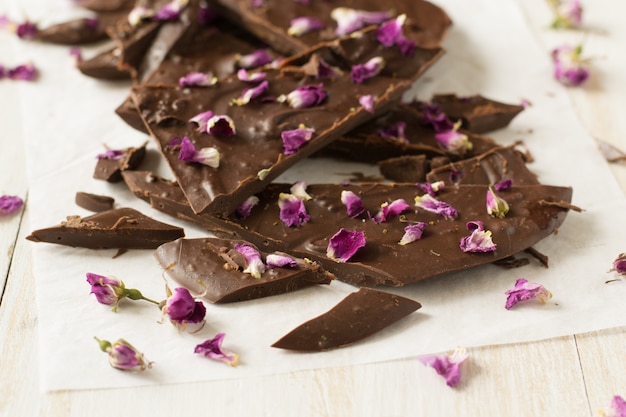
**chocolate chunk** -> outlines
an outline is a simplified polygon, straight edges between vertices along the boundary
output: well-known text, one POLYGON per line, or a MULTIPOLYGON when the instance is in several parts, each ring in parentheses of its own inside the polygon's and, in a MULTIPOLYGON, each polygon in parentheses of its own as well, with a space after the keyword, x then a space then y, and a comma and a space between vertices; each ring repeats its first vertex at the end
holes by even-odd
POLYGON ((35 39, 45 42, 67 45, 77 45, 97 42, 108 38, 106 31, 100 24, 97 19, 80 18, 47 27, 38 31, 35 39))
POLYGON ((109 182, 118 182, 122 180, 121 172, 135 169, 140 165, 144 158, 146 153, 146 142, 143 145, 137 148, 133 147, 127 148, 123 150, 124 154, 123 158, 117 159, 99 158, 94 171, 93 177, 96 179, 100 179, 109 182))
POLYGON ((426 174, 430 169, 430 163, 427 159, 426 155, 407 155, 393 158, 392 158, 381 161, 378 163, 381 174, 387 179, 398 182, 425 182, 426 178, 426 174))
POLYGON ((344 7, 375 12, 390 12, 390 18, 405 14, 407 19, 404 25, 404 33, 406 37, 416 42, 419 46, 427 48, 440 46, 451 24, 450 19, 443 9, 427 1, 415 0, 399 2, 392 0, 353 0, 341 2, 323 1, 300 2, 296 1, 264 0, 260 7, 254 7, 249 0, 217 0, 216 4, 223 15, 231 19, 259 37, 276 50, 288 55, 298 53, 322 42, 331 40, 337 37, 335 30, 338 24, 331 16, 332 10, 338 7, 344 7), (313 17, 323 22, 324 26, 322 30, 309 32, 300 36, 294 36, 288 33, 292 20, 304 16, 313 17))
POLYGON ((116 47, 102 52, 90 58, 80 61, 77 66, 81 73, 92 78, 108 80, 126 80, 130 79, 130 71, 118 68, 119 58, 119 51, 116 47))
MULTIPOLYGON (((286 293, 317 284, 329 284, 335 277, 321 268, 319 264, 303 259, 291 258, 298 264, 294 267, 269 267, 257 278, 244 271, 247 265, 244 258, 234 247, 239 244, 251 245, 246 241, 211 238, 181 239, 161 245, 156 251, 154 255, 158 262, 169 276, 180 285, 185 287, 191 291, 200 294, 202 298, 212 303, 227 303, 249 300, 286 293)), ((260 251, 264 263, 269 253, 260 251)))
POLYGON ((78 206, 90 211, 96 212, 100 212, 112 209, 114 202, 114 198, 107 196, 94 194, 83 192, 77 192, 75 198, 75 202, 78 206))
POLYGON ((492 100, 479 95, 464 97, 459 97, 453 94, 440 94, 433 97, 432 102, 441 107, 441 110, 452 120, 462 120, 462 127, 474 133, 484 133, 506 127, 516 116, 524 110, 524 107, 520 105, 512 105, 492 100))
MULTIPOLYGON (((338 56, 336 63, 342 64, 347 72, 335 78, 317 79, 306 74, 298 67, 269 68, 264 71, 270 88, 264 97, 277 98, 290 93, 303 85, 323 86, 328 98, 319 105, 306 108, 292 108, 286 103, 258 98, 243 106, 231 105, 250 85, 234 77, 225 78, 214 87, 206 89, 192 89, 158 86, 140 86, 133 89, 132 97, 152 135, 157 141, 177 180, 195 212, 229 213, 249 196, 259 191, 293 164, 325 146, 339 136, 369 119, 372 115, 360 106, 357 98, 366 94, 376 97, 376 110, 381 111, 400 98, 401 94, 409 88, 415 79, 437 59, 442 51, 417 48, 413 57, 396 64, 413 68, 411 78, 399 78, 391 63, 379 75, 360 83, 353 82, 349 73, 351 62, 338 56), (197 149, 214 148, 221 154, 218 168, 180 161, 177 148, 169 146, 171 138, 187 136, 197 149), (198 132, 188 121, 196 115, 209 110, 218 115, 227 115, 233 120, 237 135, 224 138, 198 132), (293 154, 285 154, 281 135, 283 131, 297 129, 302 125, 315 130, 314 136, 293 154)), ((356 62, 363 62, 375 55, 390 56, 401 54, 391 48, 385 48, 375 39, 375 31, 369 30, 360 36, 362 54, 356 62)), ((341 48, 342 41, 331 45, 321 46, 318 52, 341 48)))
POLYGON ((346 297, 329 311, 299 326, 273 344, 272 347, 300 351, 322 351, 345 346, 363 339, 385 328, 407 316, 421 307, 420 303, 404 297, 372 289, 362 288, 346 297))
POLYGON ((68 216, 66 221, 57 226, 33 231, 27 238, 31 241, 53 243, 75 247, 80 247, 92 249, 104 249, 108 248, 125 249, 154 249, 162 244, 184 236, 184 229, 154 220, 131 208, 120 208, 106 211, 82 218, 78 216, 68 216))

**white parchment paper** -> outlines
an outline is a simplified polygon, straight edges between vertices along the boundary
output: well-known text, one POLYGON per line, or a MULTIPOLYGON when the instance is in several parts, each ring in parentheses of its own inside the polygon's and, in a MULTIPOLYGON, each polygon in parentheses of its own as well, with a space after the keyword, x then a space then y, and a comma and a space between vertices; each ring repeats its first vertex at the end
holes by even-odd
MULTIPOLYGON (((552 79, 549 55, 532 37, 514 0, 438 0, 455 21, 445 45, 448 52, 418 83, 412 94, 426 100, 434 93, 481 94, 510 103, 528 99, 533 104, 506 129, 493 135, 505 145, 521 138, 536 159, 531 167, 545 184, 574 186, 574 204, 586 209, 584 213, 571 213, 557 233, 535 246, 550 257, 549 270, 535 263, 512 271, 489 265, 389 291, 421 301, 423 308, 397 324, 368 339, 346 348, 315 354, 298 354, 270 348, 272 343, 299 324, 328 310, 355 288, 341 282, 250 302, 216 306, 207 304, 207 324, 199 334, 180 333, 168 323, 161 323, 160 311, 151 304, 123 302, 116 314, 96 302, 85 279, 85 272, 116 276, 154 300, 165 298, 163 273, 149 251, 131 251, 113 260, 114 251, 98 251, 32 243, 39 310, 41 388, 47 390, 117 387, 250 377, 306 369, 384 361, 449 350, 460 344, 467 347, 527 341, 626 325, 624 282, 604 283, 617 277, 608 271, 614 258, 625 249, 626 222, 621 221, 626 208, 625 197, 593 142, 576 118, 564 88, 552 79), (94 336, 112 341, 123 337, 144 352, 148 359, 155 362, 152 369, 139 375, 114 371, 94 340, 94 336), (520 277, 545 285, 555 296, 546 306, 530 303, 510 311, 504 310, 505 292, 520 277), (219 332, 226 332, 225 347, 241 354, 241 365, 235 368, 193 354, 194 346, 219 332)), ((39 81, 21 87, 24 140, 28 156, 30 189, 29 200, 30 225, 34 229, 57 224, 71 214, 89 215, 73 203, 77 190, 115 196, 117 206, 131 206, 159 220, 184 226, 188 237, 201 237, 207 233, 150 209, 147 204, 133 197, 123 184, 108 184, 91 178, 96 156, 106 145, 116 148, 141 145, 147 137, 126 126, 112 111, 127 96, 128 83, 98 81, 82 76, 71 64, 67 48, 22 42, 17 59, 33 61, 42 72, 39 81)), ((376 167, 316 159, 296 165, 280 180, 313 182, 346 180, 353 171, 376 175, 376 167)), ((32 19, 44 23, 78 14, 69 1, 63 0, 23 0, 18 7, 32 19)), ((152 143, 145 167, 169 176, 152 143)), ((86 55, 94 53, 96 48, 84 50, 86 55)))

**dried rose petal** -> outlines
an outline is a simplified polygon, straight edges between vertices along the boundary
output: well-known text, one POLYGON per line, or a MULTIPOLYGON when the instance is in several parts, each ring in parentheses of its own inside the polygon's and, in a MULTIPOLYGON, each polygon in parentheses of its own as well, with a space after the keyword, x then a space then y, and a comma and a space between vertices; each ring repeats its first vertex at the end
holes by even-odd
POLYGON ((404 199, 397 199, 390 203, 384 202, 386 203, 381 204, 381 210, 374 216, 373 220, 378 223, 386 222, 389 218, 400 215, 402 213, 410 209, 410 207, 404 199))
POLYGON ((269 63, 273 60, 266 49, 260 49, 247 55, 237 55, 237 63, 240 68, 251 69, 256 68, 269 63))
POLYGON ((225 115, 213 115, 207 122, 207 133, 214 136, 222 137, 226 137, 235 135, 236 133, 234 122, 229 116, 225 115))
POLYGON ((205 341, 194 348, 194 353, 200 354, 211 359, 223 361, 233 367, 238 365, 238 361, 239 355, 235 353, 224 351, 221 346, 225 335, 224 333, 219 333, 213 338, 205 341))
POLYGON ((189 120, 190 123, 197 125, 196 130, 201 133, 207 133, 208 122, 215 114, 210 110, 207 111, 200 113, 196 115, 189 120))
POLYGON ((341 36, 346 35, 362 28, 368 25, 375 24, 379 24, 389 20, 392 16, 390 12, 373 12, 353 9, 345 7, 337 7, 331 11, 331 18, 336 21, 337 27, 335 31, 336 35, 341 36))
POLYGON ((250 196, 236 209, 236 213, 240 218, 244 219, 250 216, 252 210, 254 206, 258 204, 260 200, 257 196, 250 196))
POLYGON ((149 21, 154 15, 154 11, 144 6, 136 6, 128 13, 128 21, 131 26, 137 26, 145 21, 149 21))
POLYGON ((355 255, 358 250, 366 245, 365 233, 362 231, 355 231, 357 230, 350 231, 342 227, 338 232, 329 239, 326 255, 329 258, 338 262, 346 262, 355 255))
POLYGON ((168 3, 167 3, 157 10, 152 19, 156 21, 173 21, 179 19, 182 11, 188 4, 189 0, 174 0, 168 3))
POLYGON ((426 222, 419 222, 414 224, 409 225, 404 228, 404 232, 405 232, 403 236, 399 242, 400 245, 405 245, 413 242, 417 240, 421 239, 424 230, 426 226, 426 222))
POLYGON ((488 214, 494 217, 503 218, 508 214, 509 210, 509 206, 507 202, 496 194, 492 187, 490 186, 487 191, 486 196, 486 206, 488 214))
POLYGON ((180 161, 197 163, 218 169, 220 161, 220 153, 215 147, 207 147, 197 150, 188 137, 183 137, 180 146, 179 156, 178 157, 180 161))
POLYGON ((307 108, 319 105, 325 101, 327 97, 327 94, 322 83, 315 85, 307 85, 299 87, 286 95, 282 95, 276 99, 280 102, 287 102, 291 107, 296 109, 307 108))
POLYGON ((460 242, 460 247, 463 252, 481 253, 492 252, 496 250, 497 246, 492 240, 492 232, 484 229, 483 223, 479 221, 473 221, 466 224, 467 229, 471 231, 471 235, 462 238, 460 242))
POLYGON ((296 153, 300 147, 310 140, 313 136, 315 132, 315 129, 302 126, 296 129, 290 130, 286 130, 281 132, 281 138, 283 142, 284 152, 285 155, 290 155, 296 153))
POLYGON ((189 87, 201 87, 212 86, 217 83, 218 79, 210 73, 191 72, 186 75, 179 78, 179 86, 184 88, 189 87))
POLYGON ((280 210, 279 216, 282 222, 289 227, 293 226, 298 227, 304 223, 309 221, 310 217, 307 212, 303 200, 292 194, 280 193, 278 203, 280 210))
POLYGON ((407 143, 409 142, 405 132, 407 126, 406 122, 399 121, 378 130, 379 135, 384 138, 389 139, 403 143, 407 143))
POLYGON ((385 65, 385 60, 381 57, 374 57, 363 64, 357 64, 353 66, 351 71, 351 75, 353 82, 358 83, 363 83, 364 81, 377 75, 381 72, 385 65))
POLYGON ((312 199, 312 196, 310 195, 306 192, 307 184, 306 182, 302 181, 298 181, 291 186, 290 189, 291 194, 299 198, 304 201, 308 201, 312 199))
POLYGON ((582 25, 583 9, 579 0, 571 0, 563 2, 559 2, 555 8, 556 17, 552 23, 552 27, 557 29, 562 28, 570 29, 579 27, 582 25))
POLYGON ((452 129, 448 131, 436 133, 435 138, 444 148, 448 152, 453 154, 462 156, 473 148, 473 144, 469 140, 468 136, 458 131, 462 123, 458 122, 454 124, 452 129))
POLYGON ((611 404, 603 409, 599 411, 599 416, 604 417, 626 417, 626 402, 620 395, 615 395, 612 399, 611 404))
POLYGON ((266 78, 267 74, 266 72, 255 72, 251 73, 245 69, 243 68, 242 68, 237 71, 237 78, 241 81, 254 83, 262 81, 266 78))
POLYGON ((272 254, 268 254, 266 258, 266 264, 268 268, 284 267, 295 268, 297 267, 297 261, 293 258, 283 253, 274 253, 272 254))
POLYGON ((437 133, 450 131, 454 128, 454 124, 441 109, 439 105, 432 103, 424 103, 421 107, 425 120, 424 121, 424 125, 430 125, 437 133))
POLYGON ((442 181, 437 181, 433 183, 416 183, 416 187, 422 191, 433 197, 434 197, 439 194, 439 193, 445 189, 445 183, 442 181))
POLYGON ((232 103, 239 106, 247 104, 252 100, 266 93, 269 89, 269 81, 265 80, 261 82, 261 83, 254 87, 244 89, 239 98, 235 99, 232 103))
POLYGON ((295 18, 290 21, 290 26, 287 31, 287 35, 298 37, 311 32, 319 30, 324 28, 324 23, 320 20, 313 17, 304 16, 295 18))
POLYGON ((354 192, 347 190, 343 190, 341 194, 341 201, 347 208, 347 212, 349 217, 355 218, 362 214, 365 210, 362 200, 354 192))
POLYGON ((377 39, 384 47, 391 47, 395 45, 399 47, 402 54, 406 56, 413 56, 416 47, 416 43, 405 36, 403 32, 403 26, 406 20, 406 15, 402 14, 395 19, 383 23, 376 33, 377 39))
POLYGON ((243 271, 244 273, 248 273, 254 278, 260 279, 262 275, 266 270, 265 265, 262 260, 260 253, 256 248, 249 244, 235 244, 234 249, 242 255, 246 261, 246 266, 243 271))
POLYGON ((425 195, 415 197, 415 205, 423 209, 436 214, 441 215, 448 219, 452 219, 458 217, 458 211, 453 207, 447 203, 436 199, 428 194, 423 194, 425 195))
POLYGON ((26 63, 28 64, 19 65, 6 71, 6 77, 10 79, 15 80, 32 81, 36 79, 37 75, 37 71, 32 63, 26 63))
POLYGON ((142 353, 141 353, 134 347, 123 339, 119 339, 112 344, 108 341, 98 339, 96 336, 95 340, 99 343, 100 349, 108 354, 110 364, 113 368, 124 371, 132 371, 130 372, 143 371, 152 367, 152 362, 146 361, 142 353))
POLYGON ((468 357, 466 349, 461 347, 457 347, 452 354, 436 355, 423 355, 416 358, 423 364, 431 367, 440 375, 444 377, 448 386, 453 387, 457 386, 460 382, 460 369, 461 365, 468 357))
POLYGON ((510 309, 520 302, 534 299, 538 299, 541 303, 545 304, 552 296, 552 294, 540 284, 528 282, 526 279, 520 278, 515 283, 514 288, 506 291, 507 298, 505 306, 506 310, 510 309))
POLYGON ((24 202, 20 197, 16 196, 2 195, 0 198, 0 216, 6 216, 15 213, 23 206, 24 202))
POLYGON ((581 58, 582 49, 582 45, 572 47, 567 44, 553 50, 551 54, 554 66, 554 77, 563 84, 570 86, 580 86, 589 78, 590 74, 587 67, 588 61, 581 58))
POLYGON ((27 20, 20 23, 15 27, 15 32, 17 36, 21 39, 32 39, 36 37, 39 31, 37 24, 36 24, 27 20))
POLYGON ((374 105, 375 101, 372 95, 363 95, 365 96, 360 96, 358 100, 361 105, 366 111, 370 113, 374 113, 374 105))
POLYGON ((97 159, 101 159, 118 160, 124 158, 126 155, 126 151, 122 150, 114 149, 109 149, 104 152, 97 155, 96 157, 97 159))
POLYGON ((499 181, 493 186, 494 190, 499 191, 503 191, 508 190, 512 187, 513 183, 514 182, 510 179, 504 179, 499 181))

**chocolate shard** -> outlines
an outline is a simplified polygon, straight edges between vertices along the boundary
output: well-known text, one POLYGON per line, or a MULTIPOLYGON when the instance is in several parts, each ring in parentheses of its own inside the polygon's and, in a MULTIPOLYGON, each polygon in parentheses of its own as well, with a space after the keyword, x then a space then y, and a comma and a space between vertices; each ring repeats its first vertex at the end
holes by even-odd
POLYGON ((109 38, 105 30, 96 19, 83 18, 79 18, 65 22, 49 26, 37 32, 36 39, 45 42, 67 45, 79 45, 93 43, 109 38))
POLYGON ((93 78, 107 80, 129 80, 131 76, 128 70, 121 69, 118 67, 119 59, 119 49, 113 47, 112 49, 101 52, 90 58, 83 60, 77 64, 79 71, 85 75, 93 78))
POLYGON ((381 174, 387 179, 397 182, 403 182, 407 183, 412 182, 425 182, 426 178, 426 174, 430 171, 430 162, 425 155, 407 155, 394 158, 390 158, 379 162, 378 164, 381 174))
MULTIPOLYGON (((412 84, 443 52, 418 48, 412 58, 386 66, 380 74, 361 83, 354 83, 349 73, 351 65, 347 58, 338 57, 331 65, 341 65, 345 72, 337 77, 320 79, 308 75, 298 67, 268 68, 264 70, 269 88, 264 97, 271 98, 284 97, 304 85, 322 86, 328 96, 321 104, 305 108, 293 108, 280 100, 253 100, 242 106, 231 104, 250 86, 236 77, 227 77, 210 89, 182 89, 178 87, 152 86, 140 86, 133 89, 132 97, 152 135, 157 141, 178 182, 196 213, 230 213, 249 196, 261 190, 275 178, 298 161, 312 154, 343 134, 372 117, 358 102, 358 97, 365 95, 377 97, 375 111, 382 111, 397 100, 412 84), (179 160, 177 147, 169 146, 172 137, 189 137, 196 149, 215 148, 220 154, 219 168, 179 160), (237 134, 226 138, 218 137, 197 131, 188 121, 195 116, 209 110, 216 115, 226 115, 233 121, 237 134), (314 130, 314 136, 294 153, 286 154, 281 136, 283 131, 298 129, 302 125, 314 130), (399 78, 394 67, 413 67, 411 78, 399 78)), ((355 62, 364 62, 377 55, 387 57, 401 53, 390 48, 385 48, 375 39, 375 30, 362 31, 360 53, 355 62)), ((317 52, 328 49, 330 45, 322 45, 317 52)))
POLYGON ((78 216, 68 216, 67 220, 56 226, 33 231, 26 239, 36 242, 44 242, 93 249, 154 249, 164 243, 183 237, 184 229, 163 223, 146 216, 132 208, 120 208, 106 211, 82 218, 78 216))
POLYGON ((272 347, 291 350, 313 352, 346 346, 368 337, 402 319, 420 308, 422 304, 410 299, 378 290, 362 288, 350 294, 327 312, 302 324, 273 344, 272 347))
POLYGON ((147 142, 139 147, 130 147, 123 150, 124 154, 123 158, 117 159, 99 158, 96 164, 94 171, 93 178, 107 181, 108 182, 118 182, 122 180, 121 172, 135 169, 140 165, 144 158, 146 153, 147 142))
MULTIPOLYGON (((212 238, 201 238, 199 239, 179 239, 162 245, 156 250, 154 255, 158 262, 171 279, 212 303, 229 303, 249 300, 282 294, 318 284, 330 284, 335 276, 323 270, 319 264, 305 259, 289 257, 296 266, 265 268, 258 278, 245 271, 247 264, 243 255, 236 250, 236 245, 252 245, 246 241, 212 238)), ((270 252, 259 251, 264 263, 270 252)))
POLYGON ((90 211, 96 212, 100 212, 112 209, 114 202, 114 198, 107 196, 83 192, 77 192, 75 198, 75 202, 78 206, 90 211))
POLYGON ((433 96, 431 101, 440 107, 443 112, 452 120, 462 120, 462 127, 474 133, 484 133, 502 128, 508 126, 513 119, 524 110, 524 106, 508 104, 493 100, 480 95, 461 97, 454 94, 440 94, 433 96))
POLYGON ((337 38, 337 23, 331 16, 333 9, 343 6, 349 8, 374 12, 389 12, 389 19, 405 13, 404 33, 406 37, 416 42, 418 46, 429 48, 440 46, 451 24, 451 20, 442 8, 423 0, 415 0, 399 2, 392 0, 354 0, 345 3, 326 1, 305 2, 272 0, 264 0, 259 7, 250 7, 250 0, 217 0, 215 4, 223 15, 253 33, 273 48, 287 55, 298 53, 322 42, 337 38), (312 17, 321 21, 325 27, 321 30, 312 31, 299 36, 293 36, 288 31, 292 20, 303 16, 312 17))

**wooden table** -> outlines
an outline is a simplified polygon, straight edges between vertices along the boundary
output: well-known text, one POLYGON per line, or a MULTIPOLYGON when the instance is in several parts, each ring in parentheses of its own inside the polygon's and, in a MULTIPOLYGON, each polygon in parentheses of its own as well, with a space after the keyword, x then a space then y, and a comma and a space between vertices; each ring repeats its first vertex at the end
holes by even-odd
MULTIPOLYGON (((608 405, 613 395, 626 396, 626 328, 621 328, 530 343, 471 349, 471 358, 464 364, 462 385, 452 390, 430 370, 414 360, 404 360, 360 366, 315 370, 250 379, 139 388, 40 393, 38 382, 39 346, 34 277, 31 271, 31 245, 24 239, 29 230, 27 202, 25 210, 0 222, 0 416, 22 416, 200 415, 233 416, 467 416, 596 416, 599 409, 608 405)), ((621 24, 626 13, 621 2, 606 0, 586 1, 586 16, 591 27, 586 44, 590 53, 598 57, 594 77, 585 88, 568 90, 583 123, 593 137, 626 148, 624 117, 626 106, 624 52, 626 31, 621 24), (602 71, 607 62, 620 71, 602 71)), ((25 156, 20 143, 20 103, 7 97, 17 97, 18 83, 0 80, 0 144, 2 148, 0 155, 0 193, 27 197, 28 189, 25 172, 25 156)), ((556 34, 546 29, 548 10, 543 0, 518 0, 538 40, 548 51, 558 35, 580 40, 580 33, 556 34)), ((614 165, 614 173, 626 190, 626 166, 614 165)), ((0 57, 5 56, 8 46, 0 44, 0 57)))

